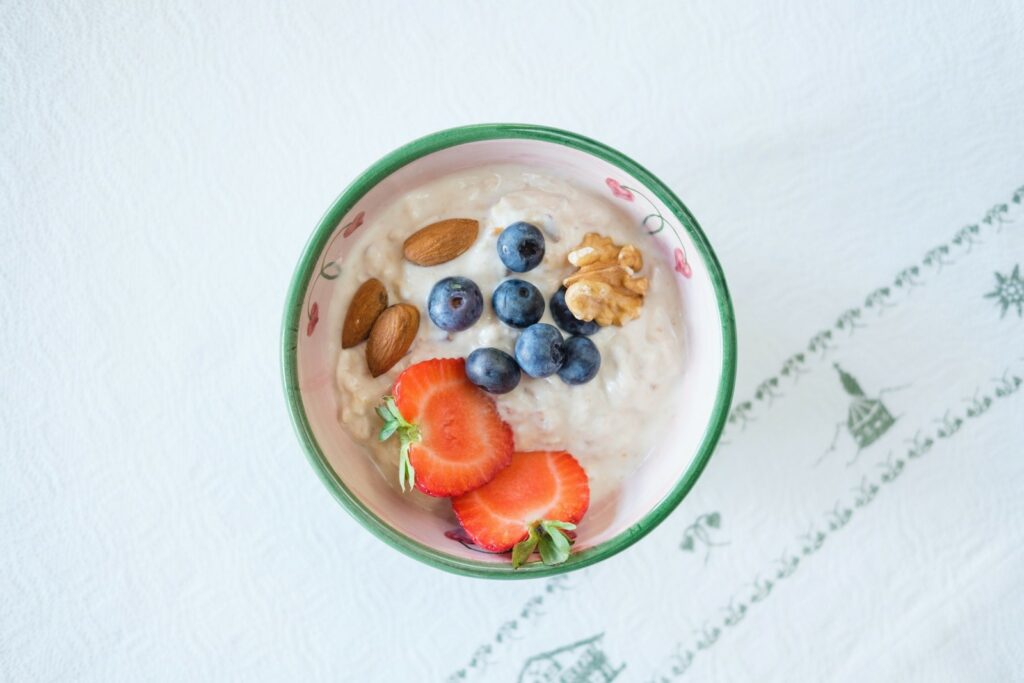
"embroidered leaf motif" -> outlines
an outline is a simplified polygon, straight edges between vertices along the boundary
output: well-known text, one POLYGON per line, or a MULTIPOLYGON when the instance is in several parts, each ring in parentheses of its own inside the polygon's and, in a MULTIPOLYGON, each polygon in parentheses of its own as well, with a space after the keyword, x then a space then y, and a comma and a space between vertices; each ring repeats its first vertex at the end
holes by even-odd
POLYGON ((810 341, 807 349, 812 352, 820 351, 822 355, 825 355, 825 351, 830 348, 830 343, 832 338, 832 334, 831 330, 825 330, 815 335, 810 341))
POLYGON ((894 282, 897 287, 912 289, 920 284, 916 279, 920 272, 919 268, 916 266, 911 266, 913 267, 906 268, 899 272, 894 282))

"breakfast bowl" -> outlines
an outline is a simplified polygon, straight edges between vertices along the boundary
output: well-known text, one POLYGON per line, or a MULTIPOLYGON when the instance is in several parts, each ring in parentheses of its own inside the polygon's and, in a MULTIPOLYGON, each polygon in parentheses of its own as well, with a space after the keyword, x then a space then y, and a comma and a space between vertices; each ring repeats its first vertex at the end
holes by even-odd
POLYGON ((532 125, 492 124, 447 129, 407 144, 378 161, 343 191, 320 221, 301 256, 288 292, 282 331, 282 365, 286 400, 298 438, 315 472, 342 506, 368 530, 397 550, 434 567, 459 574, 495 579, 544 577, 589 566, 628 548, 663 521, 695 485, 721 434, 732 398, 736 361, 735 323, 724 274, 697 220, 669 188, 643 167, 606 145, 570 132, 532 125), (589 509, 571 534, 572 552, 556 565, 534 560, 513 568, 509 553, 481 547, 462 528, 447 499, 405 492, 405 453, 399 454, 398 439, 378 440, 381 418, 390 419, 381 404, 401 370, 433 356, 464 356, 477 345, 512 347, 524 333, 495 319, 490 289, 520 269, 496 261, 503 226, 530 218, 548 239, 544 265, 531 274, 546 298, 572 273, 580 235, 614 224, 613 238, 638 255, 635 276, 651 287, 637 321, 612 324, 593 335, 604 357, 595 381, 582 387, 571 377, 536 379, 525 366, 520 387, 495 399, 514 429, 519 451, 555 447, 573 452, 590 475, 589 509), (378 369, 370 358, 372 339, 346 340, 357 284, 371 277, 393 304, 400 301, 414 340, 378 369), (471 238, 476 242, 437 270, 400 263, 414 231, 429 223, 465 214, 464 205, 479 208, 471 238), (451 274, 472 275, 486 291, 478 331, 443 331, 427 305, 431 283, 451 274))

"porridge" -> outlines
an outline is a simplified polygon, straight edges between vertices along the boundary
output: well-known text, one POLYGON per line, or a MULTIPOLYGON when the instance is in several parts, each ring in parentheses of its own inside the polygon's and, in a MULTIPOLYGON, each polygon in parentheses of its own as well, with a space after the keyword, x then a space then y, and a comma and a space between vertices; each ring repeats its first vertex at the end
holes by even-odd
MULTIPOLYGON (((462 415, 485 421, 460 433, 445 432, 453 445, 502 451, 507 437, 493 424, 504 423, 514 436, 515 458, 477 463, 459 473, 459 481, 481 491, 452 496, 456 514, 463 524, 496 500, 491 489, 515 476, 535 478, 550 470, 558 487, 579 478, 562 457, 542 462, 535 453, 571 453, 585 472, 582 483, 591 506, 600 506, 655 446, 678 402, 685 349, 679 294, 671 265, 655 255, 656 245, 608 200, 579 189, 567 181, 521 166, 502 165, 476 168, 435 179, 402 196, 366 222, 364 237, 347 257, 333 300, 335 321, 345 318, 344 344, 339 344, 336 378, 341 424, 368 452, 390 483, 411 489, 412 477, 401 470, 399 436, 428 439, 403 414, 411 410, 423 420, 442 409, 428 406, 429 393, 455 375, 468 377, 497 415, 489 417, 479 401, 452 384, 451 416, 432 416, 432 438, 459 425, 446 422, 462 415), (457 365, 437 366, 413 376, 429 359, 460 359, 457 365)), ((436 472, 418 465, 416 504, 447 511, 447 486, 436 472)), ((542 557, 562 548, 560 527, 537 526, 542 557)), ((571 529, 587 507, 586 501, 559 519, 545 521, 571 529)), ((469 533, 484 548, 506 550, 503 538, 469 533)), ((526 516, 547 511, 523 503, 526 516)))

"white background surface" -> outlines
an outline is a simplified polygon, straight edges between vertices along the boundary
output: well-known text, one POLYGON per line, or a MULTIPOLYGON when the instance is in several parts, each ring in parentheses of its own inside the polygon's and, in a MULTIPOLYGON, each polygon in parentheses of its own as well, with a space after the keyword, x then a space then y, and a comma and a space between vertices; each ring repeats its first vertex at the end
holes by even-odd
MULTIPOLYGON (((731 584, 783 547, 772 529, 807 530, 804 492, 832 486, 822 468, 765 487, 760 469, 774 472, 801 441, 826 442, 836 419, 811 396, 763 418, 713 463, 693 494, 657 532, 623 555, 569 578, 569 589, 547 594, 542 618, 519 619, 515 644, 495 646, 467 670, 471 658, 544 584, 480 582, 439 573, 389 550, 349 518, 318 482, 291 433, 279 381, 279 323, 291 270, 318 217, 351 178, 393 147, 443 127, 485 121, 542 122, 595 137, 635 157, 674 188, 704 225, 726 270, 736 306, 741 350, 737 397, 748 396, 796 347, 884 279, 1024 184, 1024 8, 1016 2, 682 3, 108 3, 0 2, 0 678, 15 680, 445 680, 462 669, 467 680, 515 680, 528 657, 601 631, 609 658, 626 664, 621 680, 647 680, 665 669, 663 658, 703 623, 694 605, 727 601, 731 584), (720 509, 729 543, 707 562, 677 549, 681 533, 698 514, 720 509)), ((912 471, 787 583, 697 659, 688 676, 702 680, 1005 680, 1024 677, 1021 503, 1022 402, 1009 398, 931 462, 912 471)), ((995 331, 933 353, 931 343, 959 319, 937 317, 947 299, 902 304, 889 323, 847 343, 843 360, 865 385, 897 385, 909 374, 921 415, 943 414, 937 386, 999 375, 1004 350, 1024 347, 1024 326, 1012 310, 1003 320, 982 293, 1024 256, 1018 233, 992 238, 971 260, 977 283, 961 268, 941 277, 951 296, 965 286, 964 309, 995 331)), ((819 382, 841 416, 846 406, 826 363, 819 382)), ((835 481, 857 480, 838 460, 835 481)))

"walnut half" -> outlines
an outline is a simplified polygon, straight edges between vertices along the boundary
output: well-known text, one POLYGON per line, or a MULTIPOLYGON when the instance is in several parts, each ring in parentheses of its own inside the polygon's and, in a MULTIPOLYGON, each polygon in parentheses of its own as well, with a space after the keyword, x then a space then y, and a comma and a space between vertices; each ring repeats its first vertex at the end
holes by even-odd
POLYGON ((573 315, 584 321, 594 321, 603 326, 615 324, 619 326, 640 316, 644 297, 649 285, 648 278, 635 275, 643 266, 642 254, 632 245, 616 246, 612 239, 595 233, 588 233, 577 247, 569 253, 568 260, 580 269, 562 282, 567 288, 565 297, 566 303, 573 315))

